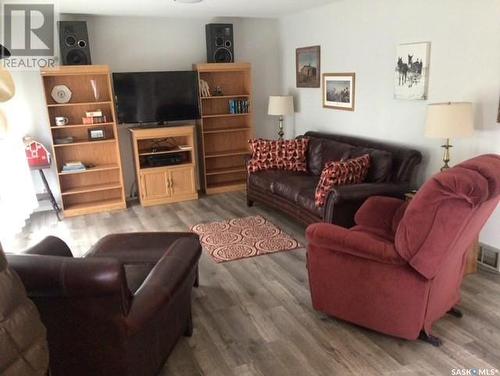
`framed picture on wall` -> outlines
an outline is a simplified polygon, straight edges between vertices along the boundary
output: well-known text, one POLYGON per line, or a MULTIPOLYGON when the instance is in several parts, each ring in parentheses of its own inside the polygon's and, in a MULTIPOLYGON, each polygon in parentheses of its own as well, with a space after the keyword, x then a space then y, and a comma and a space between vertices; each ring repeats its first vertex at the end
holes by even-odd
POLYGON ((323 107, 341 110, 354 111, 355 105, 355 73, 327 73, 323 75, 323 107))
POLYGON ((396 55, 394 84, 395 88, 394 95, 396 99, 417 100, 423 100, 427 99, 428 80, 429 72, 429 64, 430 42, 422 42, 418 43, 402 44, 398 46, 396 55))
POLYGON ((320 46, 310 46, 312 47, 296 48, 296 88, 319 88, 321 83, 320 80, 321 76, 320 67, 320 46))

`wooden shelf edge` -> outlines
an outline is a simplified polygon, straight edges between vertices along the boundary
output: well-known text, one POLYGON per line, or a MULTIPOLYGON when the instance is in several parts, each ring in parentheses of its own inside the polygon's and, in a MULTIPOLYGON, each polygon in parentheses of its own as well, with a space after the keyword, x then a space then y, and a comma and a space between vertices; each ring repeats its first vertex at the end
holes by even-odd
POLYGON ((56 144, 52 145, 56 148, 63 147, 75 146, 79 146, 93 144, 97 144, 114 143, 117 141, 114 137, 113 139, 102 140, 90 141, 80 141, 71 143, 63 144, 56 144))
POLYGON ((209 130, 205 130, 204 129, 203 134, 214 134, 230 132, 238 132, 251 131, 252 129, 248 127, 240 127, 238 128, 229 128, 225 129, 209 130))
POLYGON ((109 65, 92 65, 78 66, 72 65, 64 66, 60 66, 44 68, 40 70, 41 75, 45 77, 58 76, 75 75, 80 76, 78 75, 100 74, 105 75, 109 75, 109 65))
POLYGON ((126 201, 122 198, 118 198, 114 199, 102 200, 84 203, 66 205, 64 209, 64 217, 71 217, 86 214, 111 211, 112 210, 118 210, 126 208, 126 201))
POLYGON ((193 68, 200 73, 217 73, 222 72, 222 73, 230 71, 242 71, 242 72, 246 71, 251 70, 251 63, 241 62, 242 63, 235 62, 237 63, 201 63, 193 64, 193 68))
POLYGON ((193 150, 193 148, 191 147, 184 147, 186 148, 181 148, 173 150, 168 150, 156 152, 143 152, 139 151, 139 156, 157 155, 164 154, 168 154, 184 152, 189 152, 193 150))
POLYGON ((164 166, 152 167, 143 167, 138 170, 140 173, 157 172, 162 170, 166 170, 184 167, 195 167, 195 164, 192 162, 188 163, 185 163, 173 165, 164 166))
POLYGON ((63 191, 61 193, 62 196, 74 195, 88 193, 103 191, 109 190, 120 189, 122 188, 120 182, 114 182, 112 183, 100 184, 84 186, 78 188, 74 188, 63 191))
POLYGON ((227 192, 238 191, 244 190, 246 187, 246 182, 247 181, 243 180, 241 181, 237 181, 225 183, 221 183, 209 185, 207 185, 206 192, 207 195, 218 194, 227 192))
POLYGON ((206 173, 207 176, 222 175, 226 174, 242 172, 246 172, 247 171, 246 167, 242 166, 243 167, 225 168, 215 169, 211 170, 207 170, 206 173))
POLYGON ((251 96, 250 94, 241 94, 237 95, 228 95, 216 96, 216 95, 208 97, 199 97, 203 100, 220 99, 243 98, 247 98, 251 96))
POLYGON ((202 115, 202 118, 217 118, 232 117, 247 116, 251 115, 251 112, 247 112, 249 113, 245 113, 227 114, 218 114, 202 115))
POLYGON ((68 175, 98 172, 112 170, 117 170, 121 167, 117 164, 110 164, 108 165, 98 165, 94 167, 89 168, 85 170, 77 171, 71 171, 65 172, 61 171, 57 174, 63 176, 68 175))
POLYGON ((223 152, 211 153, 207 153, 205 154, 205 158, 210 158, 225 157, 232 156, 245 155, 250 154, 250 151, 245 149, 246 150, 238 150, 223 152))
POLYGON ((104 122, 106 123, 87 124, 76 124, 60 126, 52 126, 49 128, 54 129, 66 129, 83 128, 92 127, 103 126, 114 125, 114 122, 104 122))
POLYGON ((60 103, 47 103, 47 107, 50 108, 57 107, 61 107, 80 106, 97 105, 108 104, 112 104, 112 100, 108 100, 106 101, 86 102, 76 102, 70 103, 72 102, 58 104, 60 103))

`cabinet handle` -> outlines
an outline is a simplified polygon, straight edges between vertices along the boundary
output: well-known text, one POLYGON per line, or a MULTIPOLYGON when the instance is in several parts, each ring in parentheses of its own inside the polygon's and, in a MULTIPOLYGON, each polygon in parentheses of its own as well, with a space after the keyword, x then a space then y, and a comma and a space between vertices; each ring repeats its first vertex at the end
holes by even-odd
POLYGON ((169 179, 170 183, 170 188, 173 188, 174 184, 173 179, 169 179))

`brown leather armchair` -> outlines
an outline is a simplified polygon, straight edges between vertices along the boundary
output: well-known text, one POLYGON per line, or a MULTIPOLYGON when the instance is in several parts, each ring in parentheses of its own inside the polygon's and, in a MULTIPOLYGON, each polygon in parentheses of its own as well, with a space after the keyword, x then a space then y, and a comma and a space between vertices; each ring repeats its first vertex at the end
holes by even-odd
POLYGON ((68 246, 61 240, 55 237, 48 237, 22 255, 9 255, 8 260, 14 270, 18 273, 25 285, 29 295, 38 308, 48 333, 51 375, 157 375, 178 340, 183 334, 188 336, 192 335, 191 302, 191 293, 193 285, 197 279, 197 264, 202 251, 197 235, 187 233, 132 233, 109 235, 99 241, 85 258, 73 258, 68 246))

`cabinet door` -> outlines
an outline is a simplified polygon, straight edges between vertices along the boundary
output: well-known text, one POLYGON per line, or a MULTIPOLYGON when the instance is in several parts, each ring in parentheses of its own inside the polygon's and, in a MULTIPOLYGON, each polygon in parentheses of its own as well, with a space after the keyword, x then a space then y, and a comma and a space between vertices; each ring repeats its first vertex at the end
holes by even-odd
POLYGON ((195 179, 193 167, 185 167, 183 168, 176 168, 169 171, 170 177, 170 185, 172 192, 172 196, 184 195, 196 193, 195 179))
POLYGON ((164 171, 159 172, 143 173, 141 177, 141 194, 143 200, 148 200, 159 199, 169 197, 171 193, 169 188, 168 173, 164 171))

